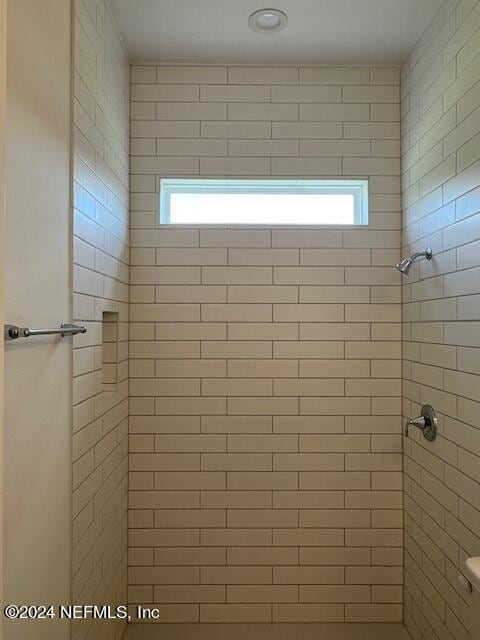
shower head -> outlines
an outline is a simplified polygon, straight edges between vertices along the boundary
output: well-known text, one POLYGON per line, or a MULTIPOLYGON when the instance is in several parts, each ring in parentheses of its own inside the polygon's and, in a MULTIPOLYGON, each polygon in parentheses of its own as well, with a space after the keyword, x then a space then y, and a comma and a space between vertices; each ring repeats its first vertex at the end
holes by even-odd
POLYGON ((408 275, 411 266, 416 259, 420 257, 423 257, 428 260, 431 260, 433 255, 432 249, 429 246, 425 251, 416 253, 410 257, 405 258, 399 263, 395 265, 398 270, 404 275, 408 275))
POLYGON ((413 262, 414 261, 410 258, 406 258, 396 265, 396 268, 403 274, 408 275, 411 266, 413 262))

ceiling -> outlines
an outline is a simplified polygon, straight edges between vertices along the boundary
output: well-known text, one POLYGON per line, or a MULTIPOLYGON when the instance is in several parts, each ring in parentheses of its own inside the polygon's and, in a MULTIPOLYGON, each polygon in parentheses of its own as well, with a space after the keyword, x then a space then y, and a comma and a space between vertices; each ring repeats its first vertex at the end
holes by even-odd
POLYGON ((398 64, 404 60, 442 3, 442 0, 109 0, 133 62, 165 62, 307 64, 398 64), (277 8, 287 13, 289 21, 285 30, 275 34, 258 34, 248 27, 248 18, 251 13, 266 6, 277 8))

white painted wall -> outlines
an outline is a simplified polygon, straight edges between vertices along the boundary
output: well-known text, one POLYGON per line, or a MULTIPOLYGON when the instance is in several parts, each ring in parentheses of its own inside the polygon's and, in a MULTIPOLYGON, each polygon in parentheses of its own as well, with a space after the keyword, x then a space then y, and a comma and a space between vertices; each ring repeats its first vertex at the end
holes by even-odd
MULTIPOLYGON (((71 109, 70 81, 71 71, 71 3, 64 0, 11 0, 8 5, 7 131, 7 199, 5 263, 6 289, 5 293, 6 321, 25 326, 55 326, 71 317, 70 147, 71 109)), ((70 600, 71 498, 72 340, 46 337, 10 343, 5 350, 5 550, 6 601, 16 603, 63 603, 70 600)), ((69 637, 68 624, 45 620, 40 622, 11 622, 5 625, 8 639, 60 640, 69 637)))

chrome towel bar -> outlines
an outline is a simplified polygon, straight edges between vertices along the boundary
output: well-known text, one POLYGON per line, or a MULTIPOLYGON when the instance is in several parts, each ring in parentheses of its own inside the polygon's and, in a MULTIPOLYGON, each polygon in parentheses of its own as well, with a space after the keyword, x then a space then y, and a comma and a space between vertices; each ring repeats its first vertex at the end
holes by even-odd
POLYGON ((82 325, 77 325, 69 323, 62 323, 59 328, 46 328, 34 329, 24 328, 8 324, 4 326, 4 337, 6 341, 13 340, 20 338, 26 338, 34 336, 53 335, 60 335, 63 337, 87 332, 87 328, 82 325))

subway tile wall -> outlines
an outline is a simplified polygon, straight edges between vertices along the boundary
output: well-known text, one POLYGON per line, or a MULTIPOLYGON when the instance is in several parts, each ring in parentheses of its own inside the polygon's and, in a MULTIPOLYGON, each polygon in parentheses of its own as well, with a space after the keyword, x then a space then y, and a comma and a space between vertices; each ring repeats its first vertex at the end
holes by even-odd
POLYGON ((160 606, 162 622, 399 621, 402 617, 401 334, 400 275, 394 269, 401 247, 399 68, 186 66, 142 65, 131 67, 131 202, 129 603, 160 606), (368 177, 370 192, 370 222, 367 228, 162 228, 159 223, 159 181, 162 176, 249 177, 368 177))
POLYGON ((414 431, 404 442, 405 532, 405 621, 414 639, 464 640, 468 639, 470 597, 461 590, 457 579, 467 556, 480 554, 480 473, 480 184, 480 2, 476 0, 447 0, 413 51, 403 68, 402 87, 402 151, 404 212, 403 245, 405 254, 431 246, 435 254, 432 261, 415 264, 403 286, 404 314, 404 416, 418 415, 422 403, 432 403, 439 415, 439 439, 429 444, 414 431))
MULTIPOLYGON (((75 0, 74 55, 74 265, 73 269, 74 319, 88 325, 88 333, 74 338, 73 529, 73 602, 83 604, 126 604, 128 439, 128 345, 129 255, 128 251, 129 183, 129 64, 105 0, 75 0), (118 313, 116 389, 103 392, 102 375, 102 316, 103 312, 118 313)), ((115 640, 122 636, 125 621, 97 620, 76 621, 72 632, 75 639, 115 640)))

